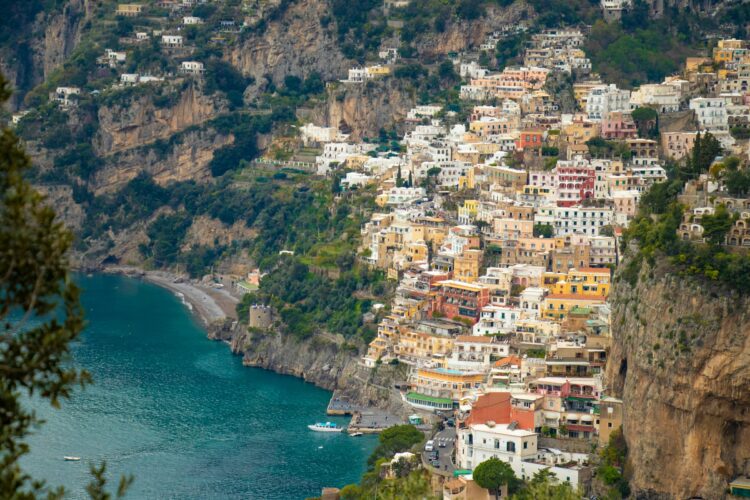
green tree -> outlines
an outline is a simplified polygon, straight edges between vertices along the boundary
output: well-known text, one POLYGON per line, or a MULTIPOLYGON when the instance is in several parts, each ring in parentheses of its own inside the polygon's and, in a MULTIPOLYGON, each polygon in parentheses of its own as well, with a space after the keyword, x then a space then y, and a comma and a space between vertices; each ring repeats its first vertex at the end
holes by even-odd
POLYGON ((726 235, 732 225, 733 221, 732 216, 727 209, 725 205, 721 204, 716 207, 714 215, 704 215, 701 221, 704 231, 703 235, 709 243, 716 245, 723 243, 726 235))
POLYGON ((696 177, 701 174, 707 171, 715 159, 722 151, 721 143, 711 134, 707 132, 702 137, 699 132, 696 136, 693 148, 687 167, 688 174, 692 177, 696 177))
POLYGON ((406 451, 416 444, 421 442, 424 438, 424 434, 412 425, 397 425, 384 430, 379 436, 379 444, 368 459, 368 465, 373 466, 379 459, 392 456, 396 453, 406 451))
POLYGON ((637 126, 639 136, 645 138, 651 138, 658 137, 658 113, 654 109, 646 107, 639 107, 632 111, 631 115, 637 126))
POLYGON ((555 474, 546 469, 536 473, 520 491, 513 496, 514 500, 578 500, 583 498, 581 494, 574 490, 570 483, 566 482, 558 482, 555 474))
MULTIPOLYGON (((58 408, 61 400, 69 397, 74 386, 84 384, 90 380, 89 374, 70 365, 69 346, 82 330, 84 324, 78 289, 70 278, 67 252, 72 242, 72 236, 57 218, 54 211, 23 177, 32 166, 16 136, 6 128, 0 136, 0 274, 0 317, 3 327, 0 354, 0 413, 0 498, 29 499, 44 496, 53 499, 65 494, 62 488, 52 489, 42 480, 32 477, 22 470, 18 460, 30 450, 25 441, 31 429, 41 424, 35 413, 24 407, 23 400, 33 395, 48 401, 53 407, 58 408)), ((104 498, 104 467, 95 471, 95 479, 89 490, 93 498, 104 498)), ((6 79, 0 74, 0 106, 10 98, 10 92, 6 79)), ((122 479, 120 492, 124 493, 130 480, 122 479)))
POLYGON ((508 485, 516 479, 513 470, 509 464, 499 459, 493 457, 479 464, 473 471, 473 479, 479 486, 488 490, 494 495, 496 500, 499 498, 500 490, 503 485, 508 485))
POLYGON ((540 237, 549 238, 553 237, 554 233, 553 227, 549 224, 543 224, 534 224, 533 229, 533 235, 536 237, 540 237))

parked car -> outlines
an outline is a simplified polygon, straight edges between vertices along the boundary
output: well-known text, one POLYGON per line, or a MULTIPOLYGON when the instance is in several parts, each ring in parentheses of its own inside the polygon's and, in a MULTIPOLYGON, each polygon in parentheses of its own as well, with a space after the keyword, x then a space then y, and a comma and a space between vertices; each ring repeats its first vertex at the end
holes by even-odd
POLYGON ((440 441, 438 446, 440 447, 438 448, 445 448, 446 446, 446 442, 444 441, 440 441))
POLYGON ((429 440, 425 445, 425 451, 433 451, 434 449, 434 442, 433 440, 429 440))

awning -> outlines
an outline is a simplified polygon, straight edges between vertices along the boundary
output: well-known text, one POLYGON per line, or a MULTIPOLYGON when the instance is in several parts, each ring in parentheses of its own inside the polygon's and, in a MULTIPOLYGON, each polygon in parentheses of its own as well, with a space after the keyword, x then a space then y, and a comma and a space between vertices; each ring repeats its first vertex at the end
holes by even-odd
POLYGON ((550 412, 544 412, 544 417, 547 419, 552 419, 557 420, 559 419, 559 415, 558 413, 550 412))
POLYGON ((581 421, 584 422, 593 422, 593 416, 589 415, 582 415, 581 417, 581 421))

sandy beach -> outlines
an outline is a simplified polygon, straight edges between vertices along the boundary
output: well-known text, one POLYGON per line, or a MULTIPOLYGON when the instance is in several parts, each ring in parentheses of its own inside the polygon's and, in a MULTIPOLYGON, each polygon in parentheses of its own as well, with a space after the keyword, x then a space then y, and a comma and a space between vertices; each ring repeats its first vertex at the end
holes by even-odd
POLYGON ((178 295, 198 318, 207 326, 215 322, 227 319, 237 319, 236 308, 239 298, 224 289, 218 289, 189 279, 185 277, 162 271, 144 271, 135 267, 119 266, 106 267, 103 272, 121 274, 137 277, 167 289, 178 295))

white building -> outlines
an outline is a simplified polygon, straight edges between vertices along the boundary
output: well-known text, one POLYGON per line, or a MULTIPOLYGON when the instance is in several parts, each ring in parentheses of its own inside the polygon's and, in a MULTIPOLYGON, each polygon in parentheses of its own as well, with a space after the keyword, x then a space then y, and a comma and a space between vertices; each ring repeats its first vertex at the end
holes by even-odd
POLYGON ((515 324, 521 315, 521 310, 515 307, 507 306, 490 305, 482 308, 479 321, 472 327, 472 335, 493 335, 510 333, 515 330, 515 324))
POLYGON ((481 463, 491 458, 497 458, 508 463, 518 478, 528 479, 538 472, 546 469, 554 473, 558 481, 570 483, 574 488, 578 488, 586 477, 587 472, 582 465, 590 459, 587 454, 566 453, 556 450, 538 449, 537 433, 517 428, 512 424, 499 424, 489 421, 481 424, 472 424, 468 427, 457 429, 456 465, 460 469, 473 470, 481 463))
POLYGON ((340 182, 342 188, 348 190, 358 187, 364 186, 372 182, 374 180, 371 176, 357 172, 348 172, 344 178, 340 182))
POLYGON ((462 79, 474 79, 483 78, 489 74, 489 70, 481 66, 475 61, 472 61, 467 63, 461 63, 459 67, 459 74, 462 79))
POLYGON ((302 135, 303 144, 306 146, 313 144, 323 144, 331 142, 342 142, 348 140, 348 134, 341 134, 337 127, 323 127, 309 123, 299 128, 302 135))
POLYGON ((544 288, 531 286, 524 289, 521 293, 519 299, 519 306, 525 318, 538 318, 546 295, 548 290, 544 288))
POLYGON ((164 47, 173 48, 178 48, 183 46, 183 37, 180 35, 162 35, 161 42, 164 47))
POLYGON ((64 87, 60 86, 62 87, 57 87, 53 98, 56 102, 60 103, 62 107, 66 108, 77 104, 77 98, 81 93, 81 89, 77 87, 64 87))
POLYGON ((180 66, 179 72, 183 74, 196 75, 202 75, 205 71, 203 62, 195 61, 183 61, 180 66))
POLYGON ((455 338, 450 357, 446 361, 448 369, 483 372, 487 371, 490 367, 492 360, 508 356, 510 351, 510 344, 507 342, 500 342, 491 337, 479 336, 459 336, 455 338))
POLYGON ((342 165, 350 156, 360 154, 363 150, 356 144, 351 144, 343 142, 333 142, 324 145, 323 153, 316 157, 317 175, 327 175, 334 164, 342 165))
POLYGON ((114 51, 110 49, 105 49, 105 54, 101 57, 97 59, 99 63, 104 66, 108 66, 111 68, 116 68, 118 64, 125 64, 127 57, 127 53, 123 51, 114 51))
POLYGON ((616 264, 617 258, 616 242, 614 237, 602 236, 598 236, 589 238, 590 253, 589 262, 590 266, 594 266, 601 267, 616 264))
POLYGON ((390 206, 409 204, 420 200, 426 197, 426 189, 419 187, 394 187, 383 192, 379 197, 383 197, 385 200, 385 204, 390 206))
POLYGON ((137 84, 139 82, 140 78, 139 74, 136 74, 124 73, 120 75, 120 81, 122 84, 129 85, 137 84))
POLYGON ((610 112, 617 111, 625 111, 630 110, 630 91, 618 89, 615 84, 611 84, 593 87, 589 92, 586 103, 586 112, 590 120, 599 121, 606 117, 610 112))
POLYGON ((199 17, 193 16, 187 16, 183 17, 183 25, 195 25, 202 24, 203 20, 199 17))
POLYGON ((378 55, 380 59, 390 63, 397 61, 400 57, 399 53, 397 48, 386 48, 379 51, 378 55))
POLYGON ((666 84, 645 84, 632 92, 630 101, 633 108, 647 106, 652 107, 660 113, 678 112, 680 107, 681 94, 677 86, 666 84))
POLYGON ((576 206, 572 207, 555 207, 541 207, 535 217, 535 223, 545 223, 552 224, 555 231, 555 236, 564 236, 579 233, 591 236, 598 236, 602 227, 612 225, 613 221, 613 211, 609 208, 587 207, 576 206))
POLYGON ((410 110, 407 114, 407 120, 415 120, 417 121, 423 118, 431 118, 438 114, 442 110, 442 106, 438 105, 419 105, 410 110))
POLYGON ((726 130, 728 127, 728 118, 726 106, 726 102, 724 98, 707 98, 702 97, 690 99, 689 109, 694 111, 696 119, 701 129, 711 130, 726 130))

